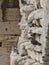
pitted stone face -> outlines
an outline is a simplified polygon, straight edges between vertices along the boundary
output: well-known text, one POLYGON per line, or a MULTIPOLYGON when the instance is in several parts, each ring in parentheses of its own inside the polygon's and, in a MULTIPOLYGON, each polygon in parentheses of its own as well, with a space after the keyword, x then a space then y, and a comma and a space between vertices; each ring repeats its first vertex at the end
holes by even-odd
POLYGON ((24 65, 27 65, 25 64, 30 65, 32 64, 31 63, 33 64, 31 65, 39 65, 43 65, 44 61, 43 58, 45 55, 46 40, 46 39, 48 27, 48 20, 47 20, 49 17, 48 15, 47 17, 47 12, 49 11, 45 9, 48 8, 47 4, 48 0, 47 1, 45 0, 26 0, 28 1, 24 1, 26 2, 24 6, 20 7, 20 11, 22 16, 21 19, 20 26, 22 33, 19 39, 18 45, 19 55, 22 56, 20 57, 24 59, 26 55, 28 58, 24 60, 25 62, 27 60, 27 62, 24 63, 24 65), (29 62, 28 61, 27 59, 28 59, 32 60, 32 62, 29 62), (26 15, 28 16, 25 16, 26 15))

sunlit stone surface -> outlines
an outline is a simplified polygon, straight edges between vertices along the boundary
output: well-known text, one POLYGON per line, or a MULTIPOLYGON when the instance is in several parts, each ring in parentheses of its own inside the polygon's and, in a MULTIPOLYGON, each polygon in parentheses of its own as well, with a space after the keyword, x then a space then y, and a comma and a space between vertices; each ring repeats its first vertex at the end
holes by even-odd
POLYGON ((11 54, 11 65, 15 65, 13 62, 17 61, 18 65, 44 65, 42 64, 48 65, 44 63, 44 62, 48 63, 46 61, 47 61, 49 60, 47 59, 48 60, 42 58, 45 58, 45 54, 46 54, 45 50, 46 46, 46 42, 47 38, 46 39, 48 29, 49 17, 49 6, 48 8, 49 4, 49 0, 21 0, 19 1, 20 5, 20 12, 22 17, 21 18, 21 22, 19 23, 21 31, 21 36, 19 37, 18 46, 18 52, 20 53, 15 56, 13 54, 13 57, 11 54), (12 61, 12 56, 14 59, 12 61), (17 60, 20 59, 19 61, 17 60), (47 60, 45 61, 43 60, 47 60))

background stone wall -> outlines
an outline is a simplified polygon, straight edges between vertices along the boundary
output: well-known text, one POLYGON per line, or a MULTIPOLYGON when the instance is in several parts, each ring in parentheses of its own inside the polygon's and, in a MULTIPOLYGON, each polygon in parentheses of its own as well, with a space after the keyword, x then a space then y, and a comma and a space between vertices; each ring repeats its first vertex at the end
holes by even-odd
POLYGON ((21 31, 20 33, 19 25, 18 24, 20 20, 20 16, 19 5, 18 0, 17 0, 14 2, 14 0, 0 0, 0 65, 11 65, 9 64, 10 62, 10 56, 9 58, 10 54, 12 45, 13 46, 17 46, 18 41, 21 31), (14 3, 17 4, 18 5, 14 5, 14 3))

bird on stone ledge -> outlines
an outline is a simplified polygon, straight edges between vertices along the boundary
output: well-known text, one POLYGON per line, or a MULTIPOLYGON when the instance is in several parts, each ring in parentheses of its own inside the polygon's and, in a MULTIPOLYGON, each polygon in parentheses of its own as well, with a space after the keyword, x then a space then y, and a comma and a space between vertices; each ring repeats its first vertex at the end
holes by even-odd
POLYGON ((40 44, 38 41, 31 37, 30 39, 32 44, 35 45, 37 45, 41 46, 41 42, 40 44))

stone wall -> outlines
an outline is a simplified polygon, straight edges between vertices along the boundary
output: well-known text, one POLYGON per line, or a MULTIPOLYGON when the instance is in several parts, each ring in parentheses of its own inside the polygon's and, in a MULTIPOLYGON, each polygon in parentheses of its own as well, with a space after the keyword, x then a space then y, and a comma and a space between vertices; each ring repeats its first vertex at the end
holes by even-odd
MULTIPOLYGON (((9 0, 9 3, 8 0, 0 0, 0 65, 10 65, 10 54, 12 46, 17 46, 18 40, 21 32, 20 31, 19 25, 18 24, 20 21, 20 14, 19 7, 19 3, 16 2, 16 5, 17 3, 18 7, 17 6, 13 6, 14 2, 13 4, 12 0, 9 0), (11 4, 12 4, 12 5, 11 6, 11 4)), ((14 1, 15 0, 13 0, 13 1, 14 1)), ((16 1, 17 1, 18 0, 16 0, 16 1)))

